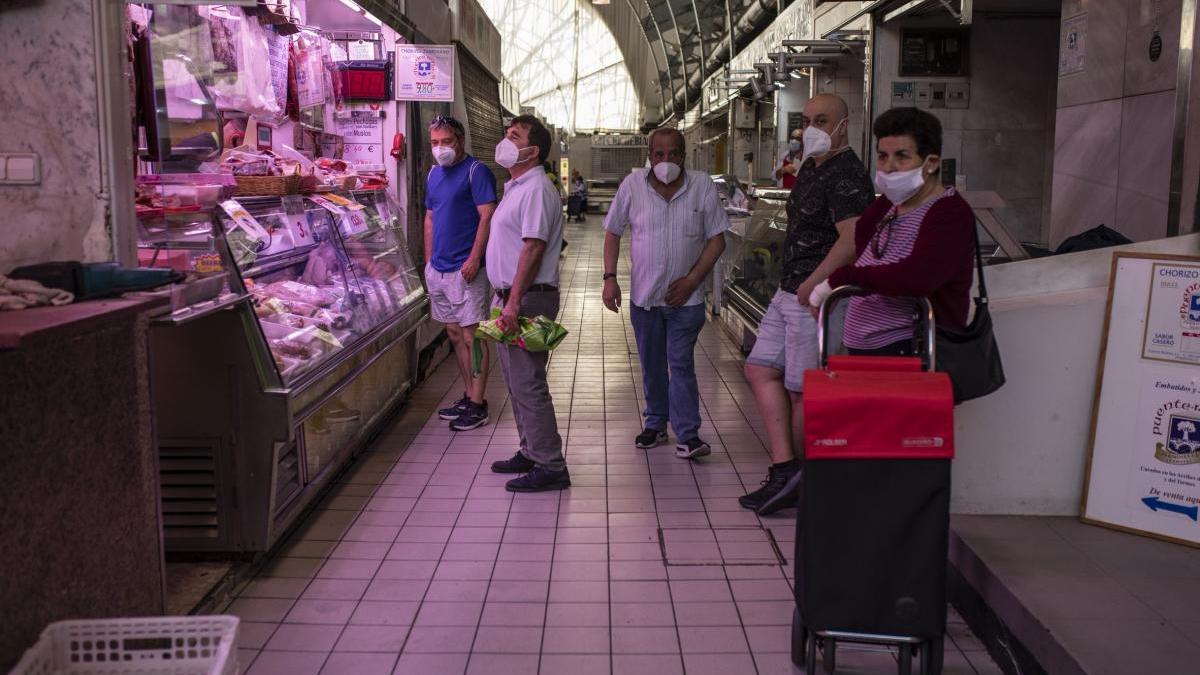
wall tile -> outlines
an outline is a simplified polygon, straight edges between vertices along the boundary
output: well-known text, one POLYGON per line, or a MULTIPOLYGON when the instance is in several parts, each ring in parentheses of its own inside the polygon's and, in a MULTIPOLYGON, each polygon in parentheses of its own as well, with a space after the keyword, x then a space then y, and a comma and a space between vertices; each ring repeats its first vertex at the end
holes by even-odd
POLYGON ((1113 225, 1116 217, 1116 188, 1066 174, 1055 172, 1053 179, 1050 229, 1048 238, 1051 247, 1055 247, 1065 238, 1101 224, 1113 225))
POLYGON ((1124 82, 1124 95, 1130 96, 1159 91, 1175 89, 1178 64, 1179 33, 1181 16, 1178 0, 1139 0, 1129 4, 1128 28, 1125 47, 1126 63, 1124 82), (1155 25, 1154 8, 1157 4, 1162 6, 1162 15, 1156 19, 1163 45, 1161 58, 1156 62, 1149 60, 1148 49, 1155 25))
POLYGON ((1127 23, 1127 0, 1066 0, 1061 18, 1066 19, 1085 11, 1088 15, 1084 71, 1059 78, 1057 102, 1060 108, 1121 97, 1123 92, 1125 63, 1124 45, 1126 41, 1127 23))
POLYGON ((1166 237, 1167 203, 1166 199, 1157 199, 1132 190, 1119 189, 1117 193, 1117 204, 1114 228, 1134 241, 1145 241, 1166 237))
POLYGON ((1120 100, 1111 100, 1058 109, 1056 118, 1054 152, 1054 172, 1084 178, 1100 184, 1113 187, 1117 186, 1122 106, 1120 100))
POLYGON ((1169 193, 1175 102, 1174 90, 1123 99, 1122 106, 1119 174, 1117 184, 1119 188, 1136 191, 1144 195, 1165 201, 1169 193))

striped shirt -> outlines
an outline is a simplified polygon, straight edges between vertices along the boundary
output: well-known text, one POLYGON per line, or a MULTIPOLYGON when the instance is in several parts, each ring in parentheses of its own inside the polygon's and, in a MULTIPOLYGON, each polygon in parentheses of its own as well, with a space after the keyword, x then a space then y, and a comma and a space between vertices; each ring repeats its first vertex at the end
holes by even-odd
MULTIPOLYGON (((717 188, 707 173, 686 170, 683 184, 668 202, 650 183, 648 168, 634 171, 623 180, 611 204, 604 226, 606 231, 621 237, 627 228, 632 229, 630 302, 641 308, 665 306, 667 289, 671 282, 687 275, 698 260, 708 240, 721 234, 729 228, 729 220, 718 196, 717 188)), ((701 304, 704 300, 704 285, 700 284, 684 305, 701 304)))
MULTIPOLYGON (((873 294, 851 298, 845 320, 843 338, 846 346, 857 349, 875 349, 913 338, 916 303, 913 298, 873 294)), ((911 256, 927 214, 941 199, 954 195, 954 188, 950 187, 939 195, 906 214, 894 218, 896 206, 892 206, 882 220, 882 225, 856 260, 854 267, 861 268, 895 264, 903 261, 911 256)))

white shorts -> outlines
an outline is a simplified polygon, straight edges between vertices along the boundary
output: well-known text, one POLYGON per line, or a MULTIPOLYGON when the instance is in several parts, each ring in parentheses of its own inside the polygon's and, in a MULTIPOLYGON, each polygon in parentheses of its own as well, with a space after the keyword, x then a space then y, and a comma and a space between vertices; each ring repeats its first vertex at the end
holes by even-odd
MULTIPOLYGON (((819 364, 818 335, 819 327, 808 307, 800 305, 795 294, 778 289, 759 325, 755 343, 747 360, 749 364, 772 368, 783 373, 785 389, 794 392, 802 391, 804 370, 817 368, 819 364)), ((830 344, 831 354, 840 344, 841 326, 846 303, 842 302, 836 307, 831 318, 830 344)))
POLYGON ((438 322, 463 326, 475 325, 487 319, 491 292, 485 269, 480 269, 473 282, 468 284, 459 271, 441 273, 427 264, 425 270, 426 282, 430 299, 432 318, 438 322))

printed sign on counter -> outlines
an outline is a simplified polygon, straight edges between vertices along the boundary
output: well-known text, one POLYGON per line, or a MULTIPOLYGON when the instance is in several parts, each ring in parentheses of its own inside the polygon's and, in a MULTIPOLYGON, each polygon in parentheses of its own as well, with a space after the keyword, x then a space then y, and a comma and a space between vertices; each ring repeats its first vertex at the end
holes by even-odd
POLYGON ((1147 315, 1142 351, 1143 358, 1200 365, 1200 265, 1155 264, 1149 296, 1147 315))
POLYGON ((395 52, 396 60, 395 66, 396 100, 429 101, 454 101, 454 85, 455 47, 439 45, 398 45, 395 52))
POLYGON ((1200 267, 1200 258, 1116 253, 1114 259, 1096 399, 1087 476, 1081 513, 1084 521, 1200 547, 1200 345, 1200 267))
POLYGON ((364 232, 370 227, 362 205, 333 194, 328 194, 322 196, 312 195, 311 200, 332 214, 337 221, 344 236, 349 236, 364 232))
POLYGON ((296 195, 282 197, 282 204, 286 217, 286 222, 295 247, 307 246, 314 243, 311 228, 304 205, 303 197, 296 195))

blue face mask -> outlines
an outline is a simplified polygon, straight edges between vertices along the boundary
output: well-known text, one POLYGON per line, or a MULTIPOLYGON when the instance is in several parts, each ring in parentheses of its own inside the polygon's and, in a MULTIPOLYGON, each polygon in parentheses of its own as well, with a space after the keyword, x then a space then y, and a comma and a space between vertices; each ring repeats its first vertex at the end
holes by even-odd
POLYGON ((803 148, 803 143, 799 140, 795 139, 791 139, 788 144, 789 151, 793 153, 799 153, 803 148))

